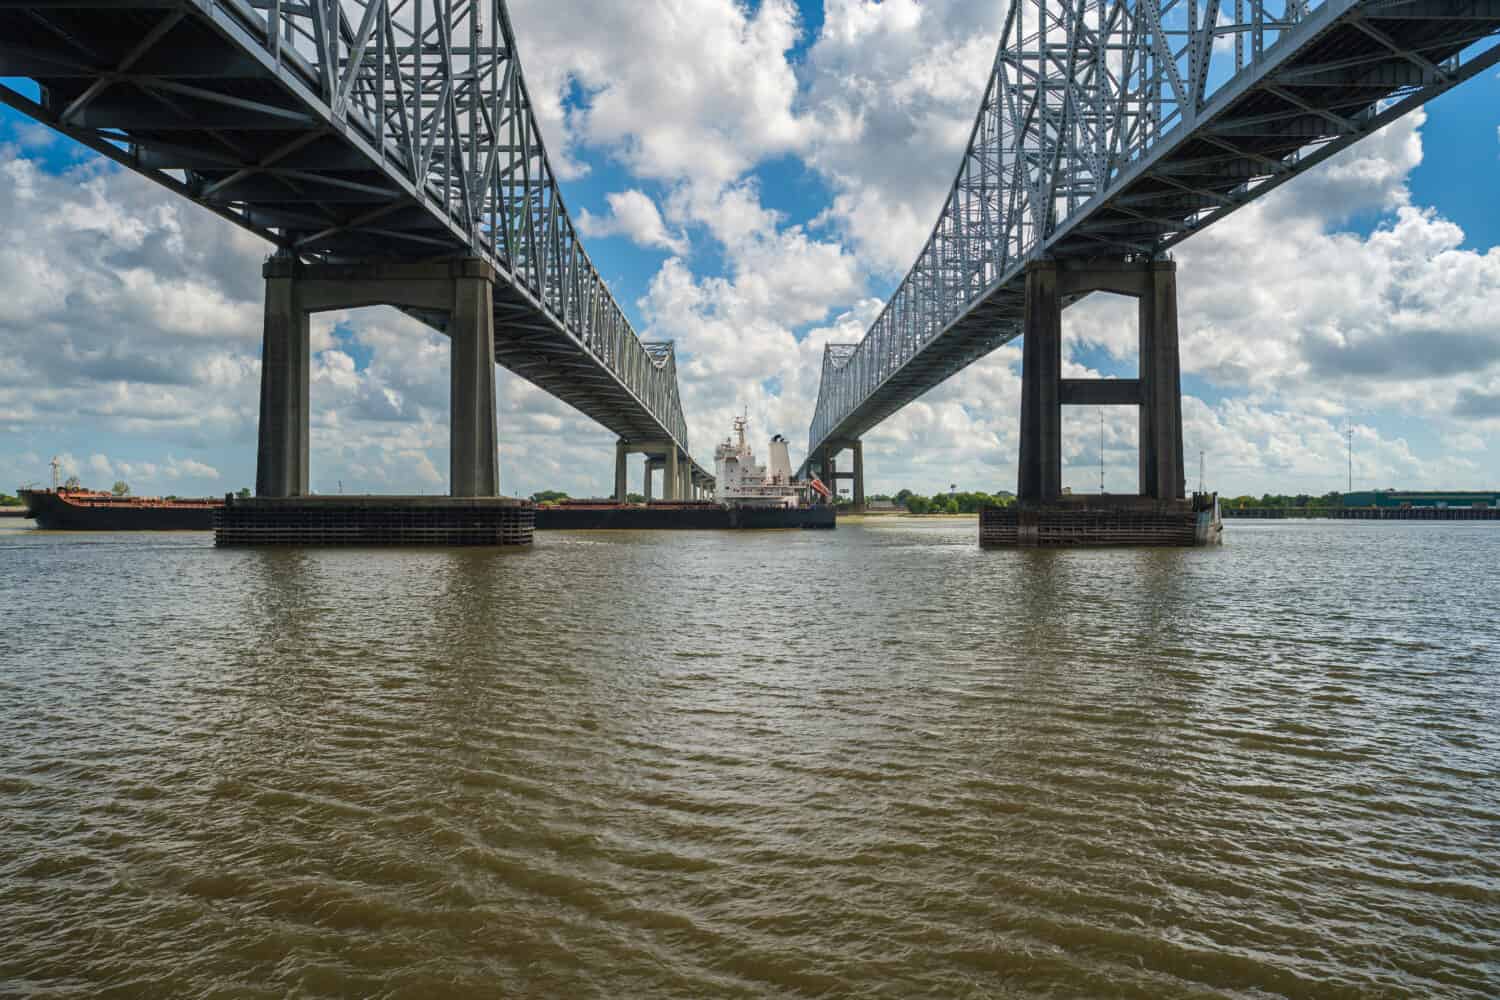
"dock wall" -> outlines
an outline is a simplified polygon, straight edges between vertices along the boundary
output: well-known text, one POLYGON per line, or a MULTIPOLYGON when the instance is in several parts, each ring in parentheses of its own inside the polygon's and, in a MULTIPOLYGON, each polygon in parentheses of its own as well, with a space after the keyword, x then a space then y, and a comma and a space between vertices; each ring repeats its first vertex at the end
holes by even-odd
POLYGON ((1426 507, 1399 508, 1395 507, 1321 508, 1238 508, 1224 507, 1222 513, 1224 518, 1247 519, 1319 519, 1429 521, 1500 521, 1500 508, 1450 507, 1446 508, 1426 507))
POLYGON ((1173 546, 1186 547, 1218 543, 1220 526, 1213 519, 1212 498, 1159 500, 1147 497, 1114 497, 1073 500, 1069 497, 1050 504, 1020 504, 979 510, 979 540, 981 548, 1018 547, 1173 546))

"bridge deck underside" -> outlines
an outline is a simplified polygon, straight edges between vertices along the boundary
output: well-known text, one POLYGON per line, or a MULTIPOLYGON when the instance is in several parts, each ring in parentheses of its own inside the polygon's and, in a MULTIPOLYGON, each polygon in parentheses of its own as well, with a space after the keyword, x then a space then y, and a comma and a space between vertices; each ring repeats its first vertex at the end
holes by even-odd
MULTIPOLYGON (((1144 161, 1126 168, 1112 185, 1068 219, 1033 255, 1066 259, 1097 259, 1156 253, 1170 247, 1428 99, 1500 61, 1500 45, 1470 60, 1457 73, 1440 77, 1430 69, 1500 31, 1500 0, 1420 0, 1365 9, 1358 16, 1376 31, 1365 31, 1352 13, 1332 18, 1301 46, 1250 79, 1226 81, 1190 128, 1184 124, 1163 136, 1144 161)), ((1022 333, 1023 261, 1014 264, 938 334, 886 377, 831 428, 821 441, 853 440, 945 380, 1022 333)))
MULTIPOLYGON (((29 78, 42 89, 39 103, 0 84, 0 99, 217 214, 305 258, 329 260, 388 259, 416 260, 478 254, 492 261, 501 279, 495 290, 497 362, 629 440, 662 440, 675 436, 543 299, 543 294, 447 213, 434 210, 432 180, 424 190, 395 169, 392 147, 331 116, 298 88, 310 69, 287 50, 280 67, 215 23, 220 8, 155 0, 104 3, 0 0, 0 78, 29 78)), ((441 331, 444 318, 412 313, 441 331)))
POLYGON ((95 147, 115 139, 106 153, 156 180, 176 183, 178 192, 277 243, 286 232, 298 233, 297 250, 335 258, 426 257, 469 252, 468 236, 423 205, 418 191, 384 168, 373 146, 330 126, 293 93, 256 54, 241 48, 200 15, 179 16, 174 4, 132 1, 127 4, 30 5, 0 4, 0 76, 31 78, 44 89, 43 119, 95 147))

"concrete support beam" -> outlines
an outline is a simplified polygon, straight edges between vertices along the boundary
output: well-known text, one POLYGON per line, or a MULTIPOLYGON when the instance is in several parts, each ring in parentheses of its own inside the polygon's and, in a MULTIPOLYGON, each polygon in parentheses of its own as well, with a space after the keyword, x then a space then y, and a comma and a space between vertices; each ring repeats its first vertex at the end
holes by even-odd
POLYGON ((1143 401, 1142 384, 1139 379, 1061 379, 1058 387, 1061 405, 1081 405, 1096 406, 1119 405, 1141 405, 1143 401))
POLYGON ((1140 489, 1142 494, 1158 499, 1183 498, 1186 493, 1181 407, 1179 340, 1176 298, 1176 264, 1171 261, 1153 261, 1150 266, 1148 291, 1139 298, 1139 350, 1142 393, 1140 416, 1140 489))
POLYGON ((625 503, 628 495, 628 457, 630 453, 628 443, 622 440, 617 442, 616 453, 614 497, 617 503, 625 503))
POLYGON ((679 499, 680 477, 678 451, 674 445, 668 448, 667 452, 662 494, 663 500, 675 501, 679 499))
POLYGON ((265 291, 263 345, 256 481, 257 497, 295 497, 309 494, 310 408, 310 316, 299 298, 293 259, 273 258, 264 265, 265 291))
POLYGON ((1061 493, 1061 299, 1058 288, 1058 267, 1055 261, 1042 260, 1028 263, 1025 273, 1025 298, 1022 341, 1023 357, 1020 455, 1017 492, 1020 502, 1043 503, 1055 500, 1061 493))
POLYGON ((450 495, 456 497, 487 497, 499 494, 498 452, 496 434, 495 334, 493 316, 493 271, 480 261, 465 261, 466 271, 453 279, 453 304, 447 329, 451 345, 450 446, 450 495))

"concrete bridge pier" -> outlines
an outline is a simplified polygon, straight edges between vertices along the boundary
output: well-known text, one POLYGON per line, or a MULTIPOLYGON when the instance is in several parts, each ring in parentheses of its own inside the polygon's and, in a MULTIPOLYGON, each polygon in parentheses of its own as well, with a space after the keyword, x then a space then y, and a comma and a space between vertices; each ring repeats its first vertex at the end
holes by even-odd
POLYGON ((643 488, 644 496, 648 502, 654 499, 654 481, 655 473, 663 468, 665 463, 664 459, 648 457, 644 465, 643 488))
POLYGON ((625 503, 628 495, 628 483, 627 479, 628 467, 628 457, 630 453, 630 447, 628 442, 621 440, 617 442, 616 451, 614 498, 617 503, 625 503))
POLYGON ((1031 505, 1055 502, 1061 495, 1061 408, 1065 405, 1135 405, 1140 411, 1139 495, 1160 501, 1185 498, 1176 291, 1176 264, 1169 260, 1074 263, 1040 259, 1026 267, 1023 339, 1022 401, 1018 499, 1031 505), (1138 299, 1139 371, 1137 379, 1063 379, 1061 372, 1061 313, 1063 305, 1093 291, 1107 291, 1138 299))
POLYGON ((291 275, 291 261, 274 258, 264 266, 265 294, 257 462, 256 495, 264 497, 297 497, 309 494, 310 390, 310 314, 299 302, 297 284, 291 275))
POLYGON ((677 494, 680 482, 680 472, 676 447, 668 447, 665 458, 663 477, 662 497, 663 501, 672 501, 678 499, 677 494))
POLYGON ((618 502, 624 502, 627 495, 626 480, 626 462, 629 454, 641 453, 646 456, 643 490, 648 501, 653 498, 653 473, 662 470, 661 499, 669 501, 688 499, 693 483, 693 466, 690 457, 679 449, 673 441, 647 441, 629 442, 622 439, 616 445, 615 497, 618 502))
POLYGON ((479 258, 469 258, 411 263, 388 261, 305 264, 290 256, 278 255, 267 260, 263 270, 266 288, 256 494, 262 497, 297 497, 309 494, 309 451, 310 315, 315 312, 387 304, 440 317, 452 344, 450 388, 450 495, 457 497, 497 496, 499 490, 495 389, 494 268, 479 258))
POLYGON ((496 374, 493 300, 494 272, 488 265, 474 260, 465 272, 453 278, 453 306, 447 330, 451 343, 450 372, 450 495, 457 497, 494 496, 499 494, 498 446, 496 424, 496 374))
POLYGON ((858 439, 851 443, 853 471, 852 477, 853 501, 856 509, 863 511, 866 504, 862 444, 858 439))
POLYGON ((857 509, 863 510, 866 503, 862 446, 862 441, 855 439, 831 443, 821 462, 820 477, 834 493, 835 497, 839 496, 839 481, 847 481, 851 483, 851 501, 857 509), (852 470, 847 472, 839 472, 837 457, 844 450, 850 451, 852 458, 852 470))

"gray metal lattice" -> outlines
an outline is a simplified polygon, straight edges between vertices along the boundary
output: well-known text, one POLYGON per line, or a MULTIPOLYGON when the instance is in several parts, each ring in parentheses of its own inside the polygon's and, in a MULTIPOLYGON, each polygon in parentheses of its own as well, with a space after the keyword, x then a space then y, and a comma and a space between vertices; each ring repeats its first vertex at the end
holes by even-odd
POLYGON ((674 439, 686 452, 688 441, 673 364, 657 364, 642 345, 585 251, 562 199, 524 80, 504 0, 73 0, 0 3, 0 77, 29 77, 41 88, 38 101, 0 85, 0 99, 305 259, 421 258, 473 253, 494 263, 505 287, 497 290, 498 361, 630 439, 674 439))
POLYGON ((852 439, 1020 332, 1022 268, 1035 257, 1124 259, 1158 254, 1417 106, 1499 61, 1500 2, 1491 0, 1019 0, 1006 7, 998 52, 962 164, 932 234, 910 270, 852 355, 837 362, 827 353, 809 439, 809 457, 852 439))

